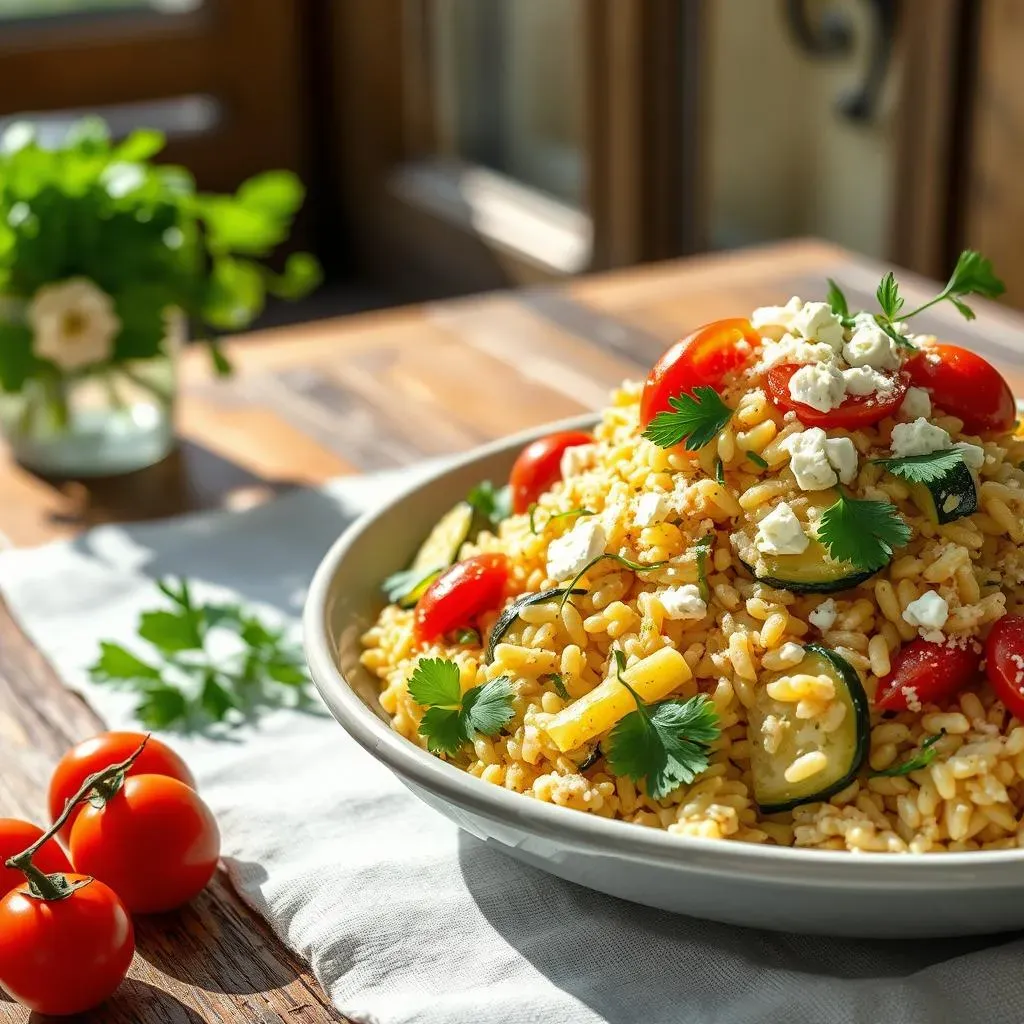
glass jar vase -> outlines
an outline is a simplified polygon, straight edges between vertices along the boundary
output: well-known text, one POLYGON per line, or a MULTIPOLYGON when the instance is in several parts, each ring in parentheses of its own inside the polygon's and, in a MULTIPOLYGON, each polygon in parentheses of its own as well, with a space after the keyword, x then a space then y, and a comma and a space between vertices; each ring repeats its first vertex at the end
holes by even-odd
POLYGON ((95 371, 32 378, 15 394, 0 394, 0 424, 16 461, 45 476, 78 478, 112 476, 139 470, 163 460, 175 446, 173 415, 176 392, 176 354, 186 336, 185 316, 177 312, 167 317, 167 337, 162 347, 166 354, 143 360, 123 362, 95 371))

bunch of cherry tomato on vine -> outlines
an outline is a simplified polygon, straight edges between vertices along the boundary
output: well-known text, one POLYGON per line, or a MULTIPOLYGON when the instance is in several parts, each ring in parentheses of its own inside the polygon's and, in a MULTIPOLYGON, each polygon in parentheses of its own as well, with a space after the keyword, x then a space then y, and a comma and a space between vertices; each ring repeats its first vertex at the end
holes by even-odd
POLYGON ((215 871, 220 851, 220 835, 214 816, 195 790, 195 780, 183 760, 161 741, 134 732, 109 732, 78 744, 60 760, 51 779, 48 798, 52 826, 46 831, 31 822, 0 818, 0 987, 33 1011, 57 1016, 86 1012, 112 995, 127 974, 135 949, 132 915, 170 911, 188 902, 206 887, 215 871))

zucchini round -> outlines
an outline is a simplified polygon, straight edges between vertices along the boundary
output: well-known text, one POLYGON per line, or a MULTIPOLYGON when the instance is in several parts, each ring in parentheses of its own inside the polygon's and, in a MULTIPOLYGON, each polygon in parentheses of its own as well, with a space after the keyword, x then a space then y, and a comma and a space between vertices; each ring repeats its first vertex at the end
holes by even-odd
POLYGON ((868 754, 870 735, 869 704, 858 674, 844 658, 822 645, 807 644, 803 660, 798 665, 760 681, 756 700, 748 715, 748 739, 750 743, 754 797, 762 813, 769 814, 786 811, 805 803, 822 801, 846 787, 858 773, 868 754), (766 685, 775 679, 794 674, 827 675, 835 685, 836 699, 844 703, 846 712, 839 726, 827 734, 816 719, 797 719, 795 703, 779 701, 768 696, 766 685), (816 751, 824 753, 828 762, 825 768, 804 780, 792 783, 785 779, 785 771, 798 757, 816 751), (765 721, 773 715, 772 732, 781 732, 774 750, 769 754, 764 745, 765 721))
POLYGON ((469 538, 474 525, 475 511, 467 501, 461 501, 446 513, 435 525, 415 555, 409 568, 393 574, 384 581, 383 590, 389 599, 406 609, 414 607, 423 594, 445 569, 454 564, 462 546, 469 538))
POLYGON ((490 663, 493 659, 496 646, 509 631, 518 619, 523 608, 561 598, 568 594, 578 595, 586 593, 586 589, 578 588, 570 589, 561 587, 550 589, 536 593, 526 594, 519 597, 501 613, 490 633, 485 655, 485 663, 490 663))
POLYGON ((772 555, 759 553, 751 547, 740 554, 740 559, 745 568, 759 581, 776 588, 796 593, 825 594, 852 588, 872 577, 879 570, 863 570, 847 562, 838 561, 832 558, 821 543, 812 539, 804 552, 798 555, 772 555), (749 561, 743 555, 751 556, 749 561))
POLYGON ((949 523, 977 512, 979 506, 977 486, 972 472, 963 462, 959 462, 937 481, 913 484, 910 488, 911 498, 932 523, 939 525, 949 523))

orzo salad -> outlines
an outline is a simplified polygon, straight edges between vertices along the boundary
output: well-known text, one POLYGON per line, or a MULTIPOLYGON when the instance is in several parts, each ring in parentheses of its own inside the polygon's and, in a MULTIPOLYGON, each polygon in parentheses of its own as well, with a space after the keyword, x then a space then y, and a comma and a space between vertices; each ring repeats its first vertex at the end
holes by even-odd
POLYGON ((397 732, 483 781, 556 805, 690 836, 835 850, 909 852, 1024 847, 1024 438, 1018 436, 1014 398, 1001 374, 977 353, 914 332, 914 315, 947 300, 972 319, 968 295, 996 296, 1004 289, 985 258, 965 251, 945 289, 929 303, 911 310, 890 273, 876 290, 878 309, 854 311, 833 281, 824 301, 797 299, 703 326, 666 351, 643 384, 623 383, 592 431, 549 434, 521 451, 506 487, 484 482, 436 523, 410 567, 384 582, 389 603, 363 638, 363 662, 381 681, 380 701, 397 732))

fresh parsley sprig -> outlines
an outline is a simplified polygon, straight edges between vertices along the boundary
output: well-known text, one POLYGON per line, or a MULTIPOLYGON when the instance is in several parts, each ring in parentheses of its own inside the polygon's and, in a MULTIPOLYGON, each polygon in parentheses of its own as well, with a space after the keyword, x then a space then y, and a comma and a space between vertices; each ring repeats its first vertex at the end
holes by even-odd
POLYGON ((617 648, 614 652, 618 679, 634 699, 637 708, 623 717, 612 730, 606 752, 606 760, 613 773, 644 782, 648 793, 654 799, 662 799, 681 785, 689 784, 708 768, 710 747, 720 736, 717 711, 712 701, 704 694, 687 699, 673 698, 647 705, 624 678, 625 656, 617 648))
POLYGON ((479 734, 490 736, 497 734, 514 716, 513 691, 508 677, 502 676, 462 693, 458 665, 448 659, 432 658, 419 660, 408 682, 408 692, 414 701, 427 709, 421 721, 418 732, 426 739, 429 751, 436 754, 456 755, 479 734))
POLYGON ((702 385, 695 388, 692 395, 684 393, 670 397, 668 401, 672 411, 658 412, 643 432, 643 436, 660 447, 667 448, 682 444, 690 451, 697 451, 713 440, 730 421, 733 410, 725 404, 720 395, 713 387, 702 385))
POLYGON ((603 560, 611 559, 636 572, 655 570, 663 567, 669 564, 669 559, 646 564, 633 561, 615 553, 602 553, 589 561, 576 575, 566 587, 559 602, 559 611, 574 592, 577 584, 592 567, 603 560))
POLYGON ((308 677, 301 649, 287 638, 284 630, 269 627, 260 618, 234 604, 197 604, 186 579, 159 581, 158 587, 174 607, 144 612, 139 619, 138 637, 152 648, 152 655, 143 658, 115 642, 101 641, 99 658, 89 671, 92 681, 136 691, 140 698, 134 714, 148 728, 195 727, 232 718, 239 720, 262 706, 301 705, 308 702, 308 677), (220 631, 222 641, 234 648, 234 653, 211 652, 211 635, 220 631))
POLYGON ((817 529, 817 536, 834 560, 849 562, 863 570, 876 571, 890 562, 895 548, 905 545, 911 539, 911 530, 900 516, 895 506, 888 502, 852 498, 840 491, 838 500, 822 512, 817 529))
MULTIPOLYGON (((875 322, 895 342, 902 347, 917 350, 915 346, 896 328, 896 321, 906 321, 940 302, 950 301, 966 320, 973 320, 976 316, 972 308, 963 301, 963 296, 976 295, 994 299, 1005 292, 1005 284, 995 274, 990 260, 973 250, 963 250, 947 284, 935 297, 908 312, 904 312, 905 301, 899 290, 899 285, 892 271, 887 272, 876 289, 876 296, 881 312, 874 315, 875 322)), ((832 310, 842 321, 845 327, 852 327, 856 321, 850 315, 849 306, 845 296, 835 281, 829 278, 828 302, 832 310)))
POLYGON ((882 466, 886 471, 911 483, 933 483, 941 480, 963 462, 963 451, 959 448, 954 447, 925 454, 872 460, 876 464, 882 466))
POLYGON ((537 535, 554 521, 566 517, 577 516, 581 517, 592 516, 597 513, 584 507, 573 508, 566 511, 551 514, 541 527, 538 528, 535 518, 538 506, 535 502, 529 506, 528 513, 531 534, 537 535))
POLYGON ((927 767, 936 757, 938 752, 935 748, 935 744, 947 734, 944 728, 940 733, 929 737, 920 744, 918 750, 899 763, 882 770, 871 772, 872 777, 893 777, 904 776, 927 767))

